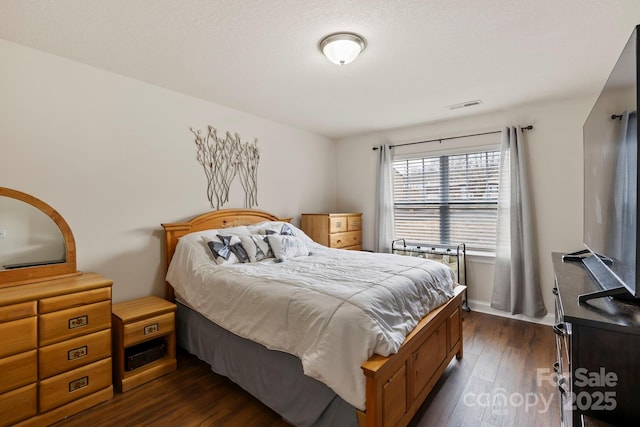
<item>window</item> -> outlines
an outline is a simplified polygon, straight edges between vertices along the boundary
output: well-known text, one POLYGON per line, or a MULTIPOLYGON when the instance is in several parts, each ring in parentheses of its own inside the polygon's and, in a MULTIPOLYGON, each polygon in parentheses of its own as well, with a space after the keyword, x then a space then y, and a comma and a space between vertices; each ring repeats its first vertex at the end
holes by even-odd
POLYGON ((415 157, 393 160, 393 170, 395 229, 395 239, 403 238, 409 243, 454 244, 465 243, 468 249, 484 251, 495 251, 500 154, 498 148, 484 151, 470 153, 415 157))

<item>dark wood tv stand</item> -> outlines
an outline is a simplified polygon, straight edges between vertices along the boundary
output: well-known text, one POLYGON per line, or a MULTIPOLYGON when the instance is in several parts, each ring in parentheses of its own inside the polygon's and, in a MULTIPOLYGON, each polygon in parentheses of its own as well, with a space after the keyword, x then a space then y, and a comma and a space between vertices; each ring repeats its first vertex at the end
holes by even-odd
POLYGON ((581 263, 563 261, 561 253, 553 253, 552 257, 555 273, 555 290, 556 322, 555 327, 558 359, 555 366, 560 394, 562 421, 564 426, 582 426, 585 418, 602 420, 617 425, 637 425, 640 421, 640 305, 618 301, 608 297, 593 299, 579 305, 577 296, 597 290, 596 282, 581 263))

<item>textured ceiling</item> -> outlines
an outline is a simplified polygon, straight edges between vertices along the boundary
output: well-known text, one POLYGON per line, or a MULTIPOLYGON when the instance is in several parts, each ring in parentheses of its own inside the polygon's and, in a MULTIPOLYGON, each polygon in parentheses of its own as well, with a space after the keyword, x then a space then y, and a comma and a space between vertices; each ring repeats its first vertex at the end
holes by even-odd
POLYGON ((300 0, 296 1, 218 0, 0 0, 0 38, 44 51, 270 119, 336 138, 379 130, 499 110, 524 103, 596 93, 601 89, 635 24, 640 24, 640 0, 300 0), (320 54, 316 46, 322 37, 336 31, 357 32, 367 39, 367 49, 354 63, 344 66, 333 65, 320 54), (445 106, 481 98, 483 105, 452 111, 445 106))

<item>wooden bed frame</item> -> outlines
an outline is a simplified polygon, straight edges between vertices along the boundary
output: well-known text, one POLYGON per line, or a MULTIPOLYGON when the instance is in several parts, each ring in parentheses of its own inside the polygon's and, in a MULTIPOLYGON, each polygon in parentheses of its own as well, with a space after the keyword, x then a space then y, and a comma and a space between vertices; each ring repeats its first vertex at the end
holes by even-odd
MULTIPOLYGON (((465 286, 457 285, 453 298, 424 317, 409 335, 397 353, 387 357, 375 355, 363 363, 362 367, 366 380, 366 411, 358 411, 358 423, 360 427, 379 427, 404 426, 408 424, 438 380, 453 357, 461 359, 463 355, 462 316, 462 296, 465 286)), ((282 221, 289 222, 291 218, 279 218, 267 212, 249 209, 225 209, 202 214, 186 222, 161 224, 165 231, 167 268, 173 256, 179 238, 191 232, 253 224, 263 221, 282 221)), ((171 301, 175 298, 173 289, 167 282, 166 287, 165 298, 171 301)))

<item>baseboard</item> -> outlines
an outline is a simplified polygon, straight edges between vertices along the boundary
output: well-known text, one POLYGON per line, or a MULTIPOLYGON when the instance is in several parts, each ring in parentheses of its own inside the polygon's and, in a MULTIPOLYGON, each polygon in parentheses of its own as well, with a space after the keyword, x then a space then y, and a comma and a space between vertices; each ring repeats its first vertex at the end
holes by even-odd
POLYGON ((473 300, 468 300, 468 305, 472 311, 474 311, 513 319, 526 321, 528 322, 542 324, 551 326, 555 324, 555 320, 554 315, 548 314, 542 318, 532 318, 524 315, 518 314, 515 315, 510 313, 492 308, 489 303, 483 301, 473 300))

